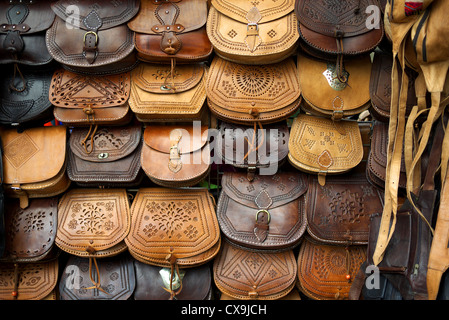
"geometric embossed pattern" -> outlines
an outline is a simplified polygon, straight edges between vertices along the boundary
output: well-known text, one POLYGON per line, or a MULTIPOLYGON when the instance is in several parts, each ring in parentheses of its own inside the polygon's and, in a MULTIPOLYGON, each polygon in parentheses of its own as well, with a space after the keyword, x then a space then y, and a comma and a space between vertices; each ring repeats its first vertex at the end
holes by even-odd
POLYGON ((15 139, 13 139, 10 143, 4 147, 4 156, 8 159, 15 169, 18 169, 36 154, 39 150, 38 146, 32 140, 27 133, 19 134, 15 139))

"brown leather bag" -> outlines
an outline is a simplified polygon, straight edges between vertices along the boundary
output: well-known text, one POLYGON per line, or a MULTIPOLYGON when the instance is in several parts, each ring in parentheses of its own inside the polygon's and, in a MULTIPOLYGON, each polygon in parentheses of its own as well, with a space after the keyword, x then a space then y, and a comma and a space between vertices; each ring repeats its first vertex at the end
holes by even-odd
POLYGON ((248 181, 245 173, 236 173, 224 172, 221 183, 222 188, 217 205, 217 217, 224 236, 233 243, 243 247, 255 249, 277 251, 292 249, 297 246, 306 230, 307 221, 305 214, 305 195, 307 191, 307 176, 301 173, 281 172, 274 175, 256 175, 253 181, 248 181))
POLYGON ((53 59, 46 48, 45 33, 48 28, 50 28, 55 18, 55 13, 51 10, 51 1, 14 0, 9 1, 3 1, 0 5, 0 64, 14 64, 41 65, 50 63, 53 59))
POLYGON ((334 245, 316 241, 307 236, 302 243, 299 250, 297 263, 298 267, 298 287, 302 293, 311 299, 316 300, 348 300, 352 282, 366 257, 367 245, 354 245, 346 246, 334 245))
POLYGON ((211 111, 220 119, 227 122, 249 125, 259 122, 263 124, 278 122, 287 118, 298 109, 301 101, 301 94, 297 69, 293 58, 286 59, 280 63, 265 65, 246 65, 229 61, 216 56, 212 62, 206 78, 207 103, 211 111))
POLYGON ((137 124, 136 125, 111 127, 99 127, 91 140, 84 140, 88 132, 88 128, 73 128, 69 137, 67 167, 67 173, 70 180, 76 182, 78 186, 91 187, 97 186, 120 187, 129 187, 136 186, 142 181, 143 175, 141 168, 142 130, 141 125, 137 124))
POLYGON ((286 159, 288 152, 289 129, 286 123, 278 123, 267 125, 261 128, 256 129, 246 126, 231 123, 221 122, 216 140, 215 155, 215 163, 219 163, 230 164, 235 167, 239 168, 243 168, 247 170, 247 176, 248 180, 253 180, 257 170, 263 174, 275 173, 282 166, 286 159))
POLYGON ((126 23, 136 15, 140 6, 140 1, 134 0, 129 0, 117 2, 112 0, 108 1, 94 1, 82 0, 76 2, 76 11, 72 6, 72 1, 65 0, 52 3, 52 9, 56 15, 55 21, 46 34, 46 44, 50 55, 64 67, 67 66, 71 71, 91 73, 112 73, 128 71, 135 67, 136 60, 134 52, 134 33, 128 28, 126 23))
POLYGON ((213 52, 213 48, 206 34, 206 23, 208 11, 207 2, 203 0, 182 0, 168 1, 142 0, 140 6, 140 10, 136 16, 128 22, 128 27, 135 32, 135 45, 138 59, 147 62, 170 63, 173 58, 177 63, 189 63, 202 61, 206 61, 213 52))
POLYGON ((269 64, 279 62, 296 53, 299 36, 298 31, 297 19, 294 12, 294 0, 270 1, 249 1, 239 0, 235 1, 221 0, 212 0, 207 21, 207 33, 216 54, 227 60, 244 64, 269 64))
POLYGON ((129 72, 105 76, 79 74, 63 69, 58 69, 53 74, 51 86, 49 90, 49 100, 54 104, 54 115, 56 119, 67 125, 74 126, 105 125, 124 125, 129 123, 133 116, 128 103, 130 91, 130 74, 129 72))
POLYGON ((206 98, 205 80, 204 80, 207 68, 205 64, 197 63, 178 65, 174 68, 169 64, 158 64, 142 63, 131 72, 131 88, 129 102, 130 107, 139 121, 143 122, 190 121, 201 120, 206 109, 204 105, 206 98))
POLYGON ((343 120, 336 122, 328 118, 320 117, 304 114, 299 114, 293 121, 290 134, 288 159, 293 166, 302 171, 318 175, 318 180, 321 185, 325 185, 325 177, 330 174, 342 174, 354 168, 362 161, 364 154, 360 128, 357 122, 352 120, 343 120))
MULTIPOLYGON (((181 189, 159 188, 140 188, 135 197, 131 207, 132 217, 130 233, 125 240, 129 251, 134 258, 144 263, 157 266, 170 268, 170 279, 174 280, 175 273, 179 277, 180 269, 194 267, 204 264, 212 260, 219 252, 221 245, 221 237, 212 196, 207 189, 181 189)), ((170 297, 175 298, 182 288, 175 290, 171 280, 169 287, 170 297)))
POLYGON ((223 294, 239 300, 273 300, 280 299, 288 295, 293 289, 295 285, 297 274, 297 265, 294 254, 292 250, 277 252, 255 251, 234 245, 228 241, 224 239, 221 251, 214 261, 213 267, 214 281, 219 291, 223 294))
POLYGON ((42 127, 30 128, 20 133, 13 129, 3 129, 0 133, 3 144, 3 162, 4 178, 3 185, 7 196, 20 199, 20 208, 27 208, 30 198, 37 198, 52 197, 64 193, 69 187, 71 182, 68 177, 66 171, 66 148, 67 130, 65 126, 52 126, 50 127, 42 127))
POLYGON ((181 187, 194 186, 206 178, 210 171, 211 163, 209 144, 208 129, 206 126, 202 126, 182 125, 178 126, 172 125, 150 125, 145 128, 141 159, 141 164, 142 168, 151 181, 159 185, 169 187, 181 187))

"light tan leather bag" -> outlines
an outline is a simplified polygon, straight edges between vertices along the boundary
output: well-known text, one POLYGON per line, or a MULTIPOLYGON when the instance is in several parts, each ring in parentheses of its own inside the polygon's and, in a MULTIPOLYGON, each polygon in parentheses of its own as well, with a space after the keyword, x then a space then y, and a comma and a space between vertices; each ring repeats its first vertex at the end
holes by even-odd
POLYGON ((235 1, 225 0, 212 0, 207 23, 207 33, 216 53, 223 58, 232 61, 245 64, 268 64, 282 61, 296 52, 299 37, 297 20, 294 10, 295 0, 283 0, 251 1, 239 0, 235 1))
POLYGON ((297 70, 293 58, 287 59, 280 63, 255 66, 232 62, 216 56, 212 62, 206 80, 207 103, 211 111, 219 118, 227 122, 238 123, 247 125, 259 122, 263 124, 278 122, 287 118, 298 109, 301 99, 297 70))
POLYGON ((66 191, 69 187, 71 182, 68 177, 66 171, 66 143, 67 139, 65 126, 53 126, 51 127, 42 127, 30 128, 20 133, 15 129, 4 129, 0 131, 0 135, 3 143, 3 167, 4 177, 3 184, 6 195, 15 198, 19 198, 21 208, 27 208, 29 198, 53 197, 66 191))

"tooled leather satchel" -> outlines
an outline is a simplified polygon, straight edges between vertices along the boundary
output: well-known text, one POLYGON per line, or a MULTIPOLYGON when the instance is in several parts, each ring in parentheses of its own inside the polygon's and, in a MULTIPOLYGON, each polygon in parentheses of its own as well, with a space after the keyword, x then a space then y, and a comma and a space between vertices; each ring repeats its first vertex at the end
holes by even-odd
POLYGON ((296 168, 302 171, 318 175, 318 180, 321 185, 325 184, 326 176, 332 174, 342 174, 356 167, 363 160, 364 152, 360 128, 356 121, 348 120, 341 120, 335 122, 329 118, 319 117, 306 114, 299 114, 293 121, 290 134, 288 160, 296 168))
POLYGON ((1 69, 4 71, 0 86, 0 123, 4 125, 21 127, 40 126, 54 119, 53 110, 53 105, 49 100, 48 95, 54 70, 54 64, 42 66, 20 66, 20 76, 11 69, 1 69))
POLYGON ((178 65, 174 68, 169 64, 161 64, 141 63, 131 72, 131 88, 129 104, 137 119, 142 122, 189 121, 201 120, 206 109, 204 105, 206 98, 205 82, 204 80, 207 68, 205 64, 197 63, 178 65))
POLYGON ((306 230, 307 222, 305 212, 305 195, 307 191, 307 177, 302 173, 283 172, 272 175, 256 175, 253 181, 248 181, 245 173, 237 173, 225 172, 222 177, 222 188, 217 205, 217 217, 224 236, 233 243, 243 247, 264 250, 279 251, 291 249, 297 246, 306 230))
MULTIPOLYGON (((154 266, 135 260, 134 264, 136 272, 136 287, 133 296, 134 300, 169 300, 171 296, 170 293, 170 268, 154 266)), ((212 282, 212 275, 210 263, 206 263, 197 267, 187 268, 179 270, 179 275, 175 274, 172 283, 172 290, 176 290, 183 289, 175 296, 176 300, 211 300, 213 295, 212 282)))
POLYGON ((46 48, 45 35, 46 30, 50 28, 55 18, 55 13, 51 10, 51 1, 21 0, 12 0, 10 1, 3 1, 0 5, 0 64, 12 64, 41 65, 50 63, 53 59, 46 48))
POLYGON ((311 299, 316 300, 348 300, 351 287, 354 279, 361 266, 365 260, 367 255, 367 245, 352 245, 348 246, 340 245, 334 245, 314 240, 306 236, 301 245, 299 250, 297 263, 298 267, 298 287, 302 293, 311 299))
POLYGON ((46 37, 47 48, 52 57, 64 67, 68 67, 72 71, 80 73, 112 73, 130 71, 136 64, 134 50, 133 32, 128 28, 126 23, 137 14, 141 2, 136 0, 116 1, 91 1, 85 0, 77 1, 75 6, 70 0, 60 0, 52 4, 52 9, 56 15, 53 25, 47 30, 46 37))
POLYGON ((247 1, 241 0, 234 1, 226 0, 212 0, 207 21, 207 33, 217 55, 229 61, 246 64, 269 64, 279 62, 296 53, 297 45, 299 37, 297 20, 294 10, 294 0, 247 1))
POLYGON ((247 170, 247 176, 248 180, 253 180, 257 170, 261 173, 268 174, 277 172, 279 167, 285 162, 288 152, 289 129, 286 123, 282 123, 271 124, 255 130, 251 127, 231 123, 221 122, 217 138, 215 151, 216 159, 215 163, 231 164, 233 166, 239 168, 243 168, 247 170))
POLYGON ((215 56, 207 73, 206 84, 207 102, 210 109, 219 119, 228 122, 249 125, 259 122, 263 124, 279 122, 291 116, 299 107, 301 100, 301 94, 297 69, 293 57, 280 62, 267 65, 246 65, 229 61, 215 56))
POLYGON ((91 140, 84 140, 88 132, 88 128, 76 127, 72 129, 69 139, 67 171, 68 177, 79 186, 88 187, 100 186, 117 187, 129 187, 136 186, 142 181, 143 175, 141 168, 142 130, 141 125, 137 125, 110 127, 100 126, 91 140))
POLYGON ((380 7, 378 0, 359 0, 337 1, 327 0, 318 2, 311 0, 296 0, 295 8, 295 12, 299 22, 299 29, 301 49, 310 54, 324 60, 335 62, 337 76, 340 81, 346 82, 346 78, 343 71, 344 63, 347 59, 353 57, 368 53, 374 50, 382 40, 384 35, 384 27, 381 20, 375 27, 369 28, 367 21, 369 21, 369 5, 380 7))
POLYGON ((128 124, 132 119, 132 114, 128 102, 130 90, 130 73, 128 72, 107 76, 87 75, 79 74, 60 68, 54 72, 50 89, 48 93, 49 99, 54 106, 54 114, 55 118, 65 124, 72 126, 122 125, 128 124))
POLYGON ((278 252, 255 251, 255 250, 236 246, 230 242, 225 238, 223 242, 222 249, 219 254, 214 260, 213 269, 214 281, 218 289, 221 293, 238 300, 273 300, 280 299, 288 295, 293 289, 296 283, 297 271, 297 264, 293 250, 289 250, 278 252))
POLYGON ((149 125, 145 128, 141 159, 141 164, 142 168, 151 181, 159 185, 169 187, 182 187, 195 186, 207 177, 210 171, 211 163, 208 130, 207 126, 201 126, 198 121, 197 126, 187 125, 182 125, 178 126, 172 125, 149 125))
POLYGON ((128 22, 128 27, 135 32, 135 45, 138 59, 146 62, 169 63, 173 60, 177 63, 188 63, 206 61, 213 52, 213 48, 206 33, 206 23, 208 11, 206 0, 173 0, 169 1, 165 0, 142 0, 138 14, 128 22))
POLYGON ((196 267, 212 260, 219 252, 221 245, 221 238, 219 226, 216 216, 213 197, 207 189, 141 188, 140 188, 135 197, 131 209, 131 229, 125 241, 132 256, 139 261, 151 265, 169 268, 171 281, 168 290, 172 299, 182 292, 182 287, 174 289, 175 274, 180 275, 180 271, 184 268, 196 267))
POLYGON ((65 126, 52 126, 50 127, 43 127, 29 128, 20 133, 15 129, 3 129, 0 134, 2 138, 3 146, 3 157, 4 179, 3 184, 6 196, 20 199, 20 204, 21 208, 27 208, 30 198, 40 198, 53 197, 64 193, 69 187, 71 182, 66 173, 66 146, 67 130, 65 126))
POLYGON ((346 78, 345 82, 340 81, 337 76, 337 72, 335 63, 318 60, 299 52, 297 59, 302 99, 301 107, 304 111, 317 116, 330 117, 334 120, 337 121, 347 117, 357 115, 368 109, 370 105, 369 80, 371 73, 371 62, 370 57, 365 55, 359 58, 346 61, 343 70, 346 78))
POLYGON ((134 267, 134 261, 127 252, 113 257, 104 258, 97 261, 99 273, 89 273, 92 271, 89 267, 89 259, 73 255, 69 256, 59 281, 59 295, 61 300, 127 300, 131 298, 136 287, 136 277, 134 267), (100 282, 104 291, 96 289, 89 290, 92 285, 91 278, 96 282, 100 282))

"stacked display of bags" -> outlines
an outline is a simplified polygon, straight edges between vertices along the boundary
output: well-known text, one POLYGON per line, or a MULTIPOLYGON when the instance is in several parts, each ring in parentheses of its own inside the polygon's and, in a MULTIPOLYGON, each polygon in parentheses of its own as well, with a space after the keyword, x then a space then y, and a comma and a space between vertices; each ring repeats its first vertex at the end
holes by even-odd
POLYGON ((237 0, 15 1, 0 3, 0 60, 2 71, 0 94, 1 181, 0 226, 0 300, 340 300, 446 299, 445 284, 447 232, 444 209, 447 171, 446 102, 447 47, 430 34, 449 32, 441 23, 447 5, 441 0, 415 2, 366 0, 324 1, 294 0, 243 1, 237 0), (369 286, 373 276, 378 286, 369 286))

